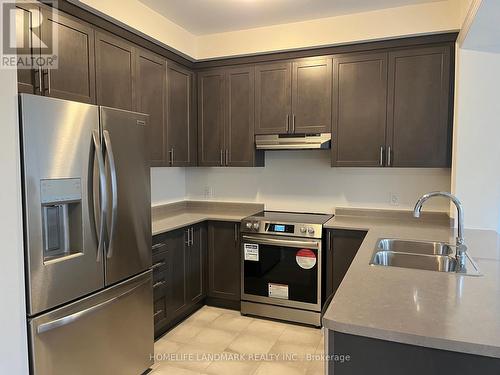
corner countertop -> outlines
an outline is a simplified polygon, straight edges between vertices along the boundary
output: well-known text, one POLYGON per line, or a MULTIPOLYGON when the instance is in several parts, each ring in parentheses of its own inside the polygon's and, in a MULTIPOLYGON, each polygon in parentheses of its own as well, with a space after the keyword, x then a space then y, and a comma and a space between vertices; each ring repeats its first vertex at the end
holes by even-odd
POLYGON ((439 349, 500 358, 500 238, 497 232, 484 230, 465 230, 465 238, 469 254, 477 263, 483 276, 463 276, 453 273, 437 272, 394 267, 374 266, 369 264, 378 238, 395 238, 455 242, 455 230, 451 228, 449 222, 413 219, 408 212, 406 217, 378 217, 367 215, 356 216, 338 214, 325 224, 325 228, 363 230, 368 232, 361 246, 323 318, 325 328, 344 333, 439 349))
POLYGON ((238 222, 246 217, 261 211, 264 209, 264 205, 256 203, 219 202, 211 201, 182 201, 159 206, 152 207, 152 236, 164 233, 187 226, 196 224, 207 220, 222 221, 231 221, 238 222))

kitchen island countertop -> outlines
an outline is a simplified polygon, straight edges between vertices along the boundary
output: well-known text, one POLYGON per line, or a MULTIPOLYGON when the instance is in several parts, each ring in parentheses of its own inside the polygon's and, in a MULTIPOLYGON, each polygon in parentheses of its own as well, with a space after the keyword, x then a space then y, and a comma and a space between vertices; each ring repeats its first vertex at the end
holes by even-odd
POLYGON ((497 232, 484 230, 465 230, 465 239, 469 253, 474 259, 483 275, 478 277, 458 275, 454 273, 438 272, 404 268, 370 265, 370 261, 378 240, 382 238, 397 238, 413 240, 429 240, 455 243, 455 229, 450 226, 450 222, 413 219, 408 211, 407 217, 380 217, 364 214, 356 217, 351 211, 348 215, 338 214, 324 225, 328 229, 367 230, 367 234, 331 303, 324 314, 323 323, 326 328, 338 332, 439 349, 500 358, 500 238, 497 232))

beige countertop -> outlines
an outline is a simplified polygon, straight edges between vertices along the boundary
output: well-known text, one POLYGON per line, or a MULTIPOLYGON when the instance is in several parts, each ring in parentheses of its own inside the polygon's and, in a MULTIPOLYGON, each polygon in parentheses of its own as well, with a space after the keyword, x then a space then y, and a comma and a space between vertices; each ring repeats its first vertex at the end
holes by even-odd
POLYGON ((483 276, 463 276, 453 273, 437 272, 394 267, 374 266, 369 265, 378 238, 396 238, 455 242, 455 234, 448 221, 412 219, 410 215, 398 218, 343 215, 338 215, 325 224, 326 228, 368 230, 367 234, 344 279, 323 318, 323 323, 325 327, 339 332, 440 349, 500 358, 500 238, 495 231, 465 230, 465 239, 469 253, 477 263, 483 276))
POLYGON ((182 201, 160 206, 156 206, 152 208, 152 234, 156 235, 208 220, 223 221, 230 221, 239 222, 244 218, 258 212, 264 209, 264 204, 227 202, 201 201, 182 201))

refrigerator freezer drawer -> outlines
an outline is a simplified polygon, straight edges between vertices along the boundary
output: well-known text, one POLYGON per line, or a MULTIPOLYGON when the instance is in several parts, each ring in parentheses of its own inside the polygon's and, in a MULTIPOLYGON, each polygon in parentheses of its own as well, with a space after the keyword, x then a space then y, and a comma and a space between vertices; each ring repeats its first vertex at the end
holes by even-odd
POLYGON ((151 270, 90 296, 30 320, 29 323, 31 356, 32 360, 31 367, 33 375, 84 374, 108 374, 135 375, 140 374, 152 365, 154 349, 153 329, 152 280, 151 270))

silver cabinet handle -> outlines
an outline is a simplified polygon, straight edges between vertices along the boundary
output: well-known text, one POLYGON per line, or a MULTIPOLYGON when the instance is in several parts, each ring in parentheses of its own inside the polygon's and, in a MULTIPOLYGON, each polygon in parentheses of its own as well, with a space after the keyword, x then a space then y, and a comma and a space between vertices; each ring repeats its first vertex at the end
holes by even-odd
POLYGON ((161 261, 162 262, 158 262, 154 264, 153 264, 151 268, 154 270, 163 266, 166 264, 165 262, 161 261))
POLYGON ((156 250, 164 247, 167 245, 164 243, 160 243, 156 244, 152 246, 152 250, 156 250))
POLYGON ((186 231, 186 238, 187 236, 185 243, 185 244, 188 248, 190 245, 190 238, 191 228, 188 228, 186 231))
POLYGON ((173 146, 170 150, 170 165, 173 166, 174 164, 174 150, 173 146))
POLYGON ((387 166, 390 167, 392 162, 391 157, 391 146, 388 146, 387 151, 387 166))
POLYGON ((163 310, 159 310, 155 312, 154 313, 153 317, 156 318, 156 316, 163 313, 163 310))
POLYGON ((295 130, 296 118, 295 114, 293 114, 292 119, 292 128, 291 132, 294 133, 295 133, 295 130))
POLYGON ((189 228, 191 229, 191 247, 194 243, 194 227, 189 228))
POLYGON ((106 151, 108 155, 111 177, 112 206, 111 221, 111 226, 109 234, 109 242, 108 247, 107 258, 111 258, 113 255, 113 241, 115 236, 118 206, 118 192, 117 175, 116 168, 112 146, 110 136, 108 131, 104 129, 103 133, 105 142, 106 151))
POLYGON ((290 121, 289 114, 287 114, 286 117, 286 127, 287 133, 290 133, 290 121))
POLYGON ((165 283, 164 279, 163 281, 155 282, 157 283, 153 284, 153 289, 155 289, 165 284, 165 283))
POLYGON ((383 160, 384 146, 380 146, 379 164, 381 166, 383 166, 383 160))
POLYGON ((41 95, 43 93, 42 86, 42 69, 40 65, 38 68, 38 73, 39 83, 38 88, 41 95))
POLYGON ((51 76, 50 69, 47 69, 47 92, 50 96, 51 92, 51 76))
POLYGON ((150 282, 149 278, 140 283, 134 287, 121 294, 101 303, 82 310, 70 315, 65 316, 61 318, 42 324, 37 327, 37 333, 40 334, 66 325, 72 323, 85 316, 101 309, 107 306, 132 293, 137 289, 143 285, 150 282))
MULTIPOLYGON (((102 255, 104 252, 104 248, 105 228, 107 216, 107 194, 106 181, 105 168, 103 156, 101 146, 99 139, 99 132, 95 129, 92 134, 93 143, 95 150, 95 154, 97 158, 98 163, 99 177, 100 201, 101 212, 100 213, 100 225, 98 237, 98 245, 96 261, 100 263, 102 255)), ((93 207, 91 212, 94 212, 93 207)), ((94 221, 95 219, 95 212, 94 214, 94 221)))
POLYGON ((306 241, 286 240, 260 237, 243 235, 243 240, 248 240, 260 244, 264 244, 280 246, 297 247, 297 248, 301 247, 317 249, 319 250, 320 245, 318 241, 306 241))

